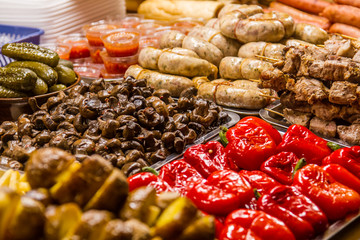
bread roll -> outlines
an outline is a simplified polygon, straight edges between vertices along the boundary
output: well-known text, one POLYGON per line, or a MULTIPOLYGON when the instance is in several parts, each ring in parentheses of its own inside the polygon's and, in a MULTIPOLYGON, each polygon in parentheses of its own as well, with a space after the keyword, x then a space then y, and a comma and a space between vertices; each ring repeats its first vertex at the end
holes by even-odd
POLYGON ((196 18, 202 18, 206 20, 216 17, 218 13, 224 5, 224 3, 215 1, 192 1, 194 0, 186 1, 182 0, 180 1, 158 0, 147 0, 140 4, 138 9, 138 13, 143 14, 147 18, 155 19, 160 20, 171 20, 179 18, 189 17, 196 18))

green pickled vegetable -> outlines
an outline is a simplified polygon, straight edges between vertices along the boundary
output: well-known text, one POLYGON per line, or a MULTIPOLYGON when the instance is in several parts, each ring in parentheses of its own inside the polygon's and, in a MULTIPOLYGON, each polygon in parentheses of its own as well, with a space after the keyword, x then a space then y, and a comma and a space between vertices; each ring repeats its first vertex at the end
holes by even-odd
POLYGON ((58 75, 58 82, 65 85, 70 85, 76 81, 77 77, 75 73, 72 69, 67 67, 63 65, 59 65, 54 69, 57 71, 58 75))
POLYGON ((39 95, 44 94, 48 92, 48 86, 41 78, 37 78, 35 86, 33 90, 31 91, 35 94, 33 95, 39 95))
POLYGON ((56 84, 52 86, 51 86, 48 91, 50 92, 54 92, 66 89, 67 87, 65 85, 61 84, 56 84))
POLYGON ((36 81, 38 77, 37 76, 33 71, 28 69, 22 68, 13 68, 1 67, 0 70, 0 85, 1 85, 7 88, 18 91, 32 91, 35 86, 36 81))

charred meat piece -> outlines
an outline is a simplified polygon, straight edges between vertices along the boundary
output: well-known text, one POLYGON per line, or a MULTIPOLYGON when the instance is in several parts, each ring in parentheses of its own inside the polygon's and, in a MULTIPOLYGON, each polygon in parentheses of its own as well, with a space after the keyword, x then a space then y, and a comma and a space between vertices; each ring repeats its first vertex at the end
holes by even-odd
POLYGON ((353 46, 350 40, 341 38, 337 37, 339 36, 334 35, 332 38, 326 41, 325 40, 324 46, 325 44, 325 48, 330 54, 335 55, 352 58, 355 54, 356 49, 353 46))
POLYGON ((287 108, 286 107, 283 111, 284 116, 287 121, 291 124, 296 124, 308 127, 312 114, 310 113, 305 113, 297 111, 287 108))
POLYGON ((359 104, 355 104, 351 106, 344 106, 342 107, 340 112, 339 115, 340 118, 351 123, 360 118, 360 106, 359 104))
POLYGON ((329 101, 336 104, 345 105, 354 103, 357 99, 356 88, 357 90, 357 84, 354 84, 349 82, 343 81, 337 81, 332 84, 332 85, 330 89, 329 97, 329 101))
POLYGON ((313 114, 321 119, 325 120, 330 121, 334 119, 339 117, 339 115, 341 108, 338 106, 330 103, 326 101, 322 101, 324 102, 318 102, 312 105, 311 109, 313 114))
POLYGON ((317 117, 315 117, 311 119, 309 129, 314 132, 318 133, 326 137, 335 137, 336 135, 336 125, 335 121, 326 121, 321 119, 317 117))
POLYGON ((311 113, 311 105, 310 105, 305 101, 299 101, 295 100, 295 93, 289 91, 285 91, 285 92, 281 94, 280 99, 282 106, 301 112, 307 113, 311 113))
POLYGON ((306 101, 310 104, 314 104, 312 103, 326 99, 327 99, 328 94, 328 90, 319 80, 302 77, 301 79, 295 82, 293 81, 288 81, 287 88, 289 90, 294 92, 295 94, 295 100, 300 101, 306 101))
POLYGON ((360 124, 353 124, 349 126, 341 125, 340 124, 337 128, 338 136, 339 134, 340 139, 350 144, 355 145, 360 145, 360 124))
POLYGON ((260 76, 261 82, 261 87, 264 88, 270 88, 275 90, 276 91, 286 90, 286 83, 288 79, 288 78, 283 72, 278 69, 273 69, 275 70, 266 70, 262 72, 260 76))

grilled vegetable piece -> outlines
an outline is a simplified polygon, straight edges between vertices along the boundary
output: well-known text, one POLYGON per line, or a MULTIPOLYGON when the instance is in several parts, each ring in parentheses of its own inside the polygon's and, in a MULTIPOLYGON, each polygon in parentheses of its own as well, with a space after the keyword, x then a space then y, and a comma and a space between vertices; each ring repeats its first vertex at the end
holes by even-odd
POLYGON ((45 222, 44 206, 39 202, 32 199, 28 197, 21 197, 21 199, 17 206, 16 210, 14 211, 10 220, 7 226, 4 239, 13 240, 29 240, 33 239, 35 240, 40 238, 43 233, 43 229, 45 222))
POLYGON ((28 69, 18 68, 13 68, 1 67, 0 70, 0 85, 1 85, 7 88, 20 91, 29 91, 33 89, 35 85, 37 79, 37 75, 32 71, 28 69))
POLYGON ((195 217, 197 213, 197 209, 189 199, 182 197, 180 197, 168 206, 163 212, 156 223, 155 228, 155 234, 159 236, 164 240, 171 239, 176 239, 183 231, 192 221, 195 217))
POLYGON ((215 238, 215 220, 213 216, 209 215, 207 215, 196 220, 187 227, 182 233, 179 238, 179 240, 195 240, 199 239, 204 240, 211 240, 215 238))
POLYGON ((22 42, 24 43, 10 43, 3 45, 2 50, 2 54, 11 58, 18 60, 24 60, 41 62, 53 67, 57 66, 57 65, 59 61, 59 56, 55 51, 41 47, 35 44, 26 42, 22 42))
POLYGON ((51 86, 57 83, 58 79, 58 73, 51 67, 43 63, 34 61, 16 61, 9 63, 6 67, 14 68, 12 67, 20 68, 24 68, 29 69, 36 73, 36 75, 44 81, 50 86, 51 86))
POLYGON ((5 231, 8 225, 10 219, 18 204, 20 200, 20 196, 14 191, 9 188, 4 188, 4 187, 0 189, 0 235, 0 239, 5 239, 5 231))
POLYGON ((125 202, 128 195, 128 184, 125 176, 119 169, 114 169, 110 175, 99 189, 90 200, 85 207, 85 209, 101 209, 108 210, 113 212, 117 212, 121 208, 125 202))
POLYGON ((59 65, 55 67, 56 72, 57 70, 58 76, 58 82, 65 85, 69 85, 75 82, 77 77, 76 76, 75 72, 70 68, 63 65, 59 65))
POLYGON ((156 190, 150 187, 141 187, 136 189, 131 192, 130 193, 124 205, 119 214, 121 219, 126 220, 131 219, 133 218, 138 219, 143 222, 146 222, 147 215, 148 211, 148 209, 151 205, 155 205, 156 197, 156 190))
POLYGON ((33 189, 42 187, 46 188, 50 187, 56 183, 56 179, 60 173, 66 169, 75 161, 75 157, 68 153, 62 150, 55 148, 44 148, 35 151, 32 153, 27 163, 25 171, 27 176, 28 181, 33 189))
POLYGON ((81 219, 81 211, 77 204, 72 203, 68 203, 58 206, 52 206, 47 208, 45 214, 47 221, 46 220, 44 231, 45 239, 54 239, 58 240, 63 239, 69 239, 70 236, 74 235, 75 230, 81 219))
POLYGON ((54 85, 49 88, 49 92, 54 92, 63 90, 67 88, 64 84, 56 84, 54 85))
POLYGON ((28 96, 26 94, 21 92, 4 87, 0 85, 0 97, 3 98, 11 98, 24 97, 28 96))
POLYGON ((37 78, 34 89, 32 91, 35 95, 39 95, 44 94, 48 92, 48 86, 45 81, 40 78, 37 78))

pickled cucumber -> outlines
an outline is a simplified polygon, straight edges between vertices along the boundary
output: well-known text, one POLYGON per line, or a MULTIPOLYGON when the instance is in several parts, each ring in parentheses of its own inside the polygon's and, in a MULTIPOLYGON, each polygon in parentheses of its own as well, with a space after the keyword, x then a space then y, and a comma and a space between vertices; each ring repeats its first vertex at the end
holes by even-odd
POLYGON ((66 89, 67 87, 65 85, 61 84, 56 84, 52 86, 51 86, 48 91, 49 92, 54 92, 66 89))
POLYGON ((37 75, 31 70, 24 68, 15 68, 0 67, 0 85, 13 90, 22 91, 31 91, 35 86, 36 81, 37 79, 37 75))
POLYGON ((63 59, 60 59, 58 65, 62 65, 72 69, 74 69, 73 63, 71 61, 63 59))
POLYGON ((26 94, 18 91, 12 90, 8 88, 4 87, 0 85, 0 97, 3 98, 11 98, 24 97, 28 96, 26 94))
POLYGON ((53 67, 57 66, 59 61, 59 56, 55 51, 45 48, 44 48, 32 43, 22 42, 24 43, 10 43, 3 45, 2 50, 2 54, 11 58, 18 60, 22 60, 35 61, 43 63, 53 67))
POLYGON ((41 78, 37 78, 35 86, 33 90, 31 91, 35 94, 33 95, 39 95, 44 94, 48 92, 48 86, 41 78))
POLYGON ((51 86, 57 83, 58 77, 58 73, 54 69, 47 65, 43 63, 32 61, 16 61, 7 65, 6 67, 11 67, 26 68, 31 70, 35 72, 39 78, 46 82, 47 85, 51 86))
POLYGON ((75 72, 71 69, 63 65, 59 65, 54 69, 57 71, 58 75, 58 82, 65 85, 70 85, 75 82, 77 77, 76 76, 75 72))

